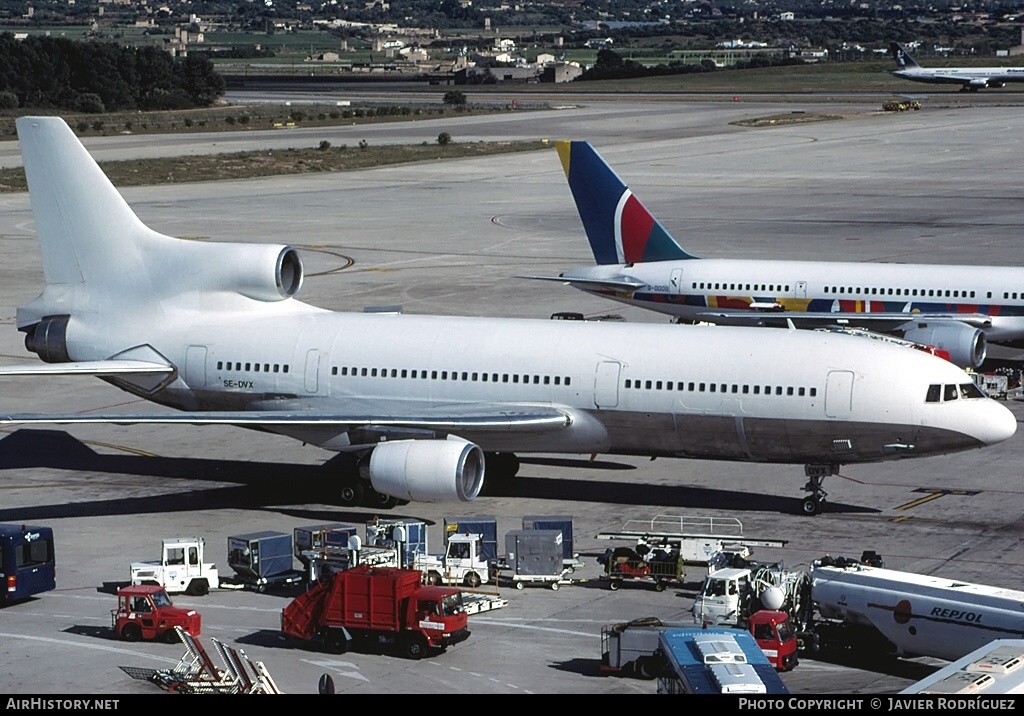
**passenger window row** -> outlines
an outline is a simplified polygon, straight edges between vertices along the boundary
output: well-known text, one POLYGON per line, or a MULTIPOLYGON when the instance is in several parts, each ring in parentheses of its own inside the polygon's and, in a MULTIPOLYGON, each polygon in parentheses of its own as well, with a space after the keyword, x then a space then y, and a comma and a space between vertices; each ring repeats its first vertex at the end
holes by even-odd
POLYGON ((228 371, 276 373, 280 372, 285 373, 289 372, 289 364, 251 363, 247 362, 217 361, 217 370, 224 370, 228 371))
POLYGON ((473 382, 483 382, 542 385, 570 386, 571 380, 570 376, 554 376, 530 374, 486 373, 487 372, 422 370, 410 369, 354 367, 345 366, 331 368, 331 376, 397 378, 427 380, 443 380, 473 382))
POLYGON ((724 290, 768 291, 780 291, 787 292, 791 289, 789 285, 761 284, 747 284, 725 283, 695 282, 691 285, 693 289, 724 290))
MULTIPOLYGON (((975 298, 975 291, 940 289, 875 288, 847 287, 825 287, 825 293, 842 294, 904 296, 968 298, 975 298)), ((987 298, 991 298, 990 292, 987 298)), ((1004 293, 1004 298, 1008 297, 1004 293)))
POLYGON ((679 392, 720 393, 787 396, 816 397, 817 392, 815 387, 805 387, 758 385, 721 384, 698 382, 637 380, 633 379, 626 379, 623 386, 627 389, 637 389, 674 391, 679 392))

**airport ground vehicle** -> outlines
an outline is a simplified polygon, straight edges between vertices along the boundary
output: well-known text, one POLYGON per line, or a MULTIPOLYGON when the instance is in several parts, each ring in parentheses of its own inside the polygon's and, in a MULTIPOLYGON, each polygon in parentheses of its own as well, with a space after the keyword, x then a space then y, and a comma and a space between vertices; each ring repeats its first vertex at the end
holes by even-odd
POLYGON ((827 650, 855 649, 899 656, 926 656, 952 661, 998 638, 1024 638, 1024 592, 883 568, 877 554, 868 551, 859 560, 826 557, 815 561, 807 572, 787 572, 778 565, 749 569, 722 570, 708 575, 694 606, 695 621, 718 625, 746 624, 752 614, 767 606, 786 612, 793 619, 803 651, 811 653, 827 650))
POLYGON ((52 528, 39 526, 2 524, 0 528, 0 578, 2 585, 0 592, 0 604, 15 602, 43 592, 55 589, 55 571, 54 540, 52 528))
POLYGON ((780 548, 787 544, 787 540, 755 539, 744 536, 742 521, 733 517, 657 515, 650 519, 633 519, 626 521, 622 528, 598 533, 596 539, 636 541, 635 550, 642 556, 652 548, 666 547, 678 550, 686 565, 696 565, 712 567, 717 559, 724 555, 728 558, 737 557, 746 559, 751 556, 753 546, 780 548))
POLYGON ((376 517, 365 524, 365 544, 371 546, 394 547, 400 547, 400 554, 402 562, 400 566, 407 567, 413 565, 416 555, 429 553, 427 524, 419 520, 397 519, 383 519, 376 517))
POLYGON ((1020 694, 1024 688, 1024 639, 997 639, 975 650, 928 675, 900 692, 904 694, 980 695, 985 696, 997 694, 1020 694))
POLYGON ((205 539, 195 537, 177 537, 162 540, 160 561, 133 562, 130 567, 130 580, 133 585, 145 584, 163 586, 170 595, 183 592, 193 596, 202 596, 208 593, 210 589, 217 589, 220 585, 219 571, 214 563, 205 562, 205 539))
POLYGON ((624 581, 635 581, 650 584, 658 591, 664 591, 670 583, 682 583, 685 578, 685 567, 683 559, 678 550, 667 545, 652 550, 642 556, 635 550, 626 546, 608 550, 597 560, 606 568, 600 579, 607 581, 609 588, 614 591, 619 589, 624 581))
POLYGON ((916 100, 890 100, 883 103, 883 111, 897 111, 920 110, 922 105, 920 101, 916 100))
POLYGON ((349 538, 358 533, 356 526, 338 523, 327 523, 298 527, 293 530, 293 537, 294 557, 305 565, 309 557, 308 552, 317 553, 333 547, 347 547, 349 538))
MULTIPOLYGON (((606 672, 618 672, 643 678, 655 678, 660 667, 657 652, 660 633, 666 629, 688 627, 693 625, 675 624, 666 624, 656 617, 644 617, 624 623, 605 625, 601 632, 601 671, 606 672)), ((777 672, 792 670, 798 663, 798 639, 788 614, 776 611, 761 610, 749 618, 747 630, 777 672)))
POLYGON ((343 654, 350 646, 372 645, 397 646, 407 658, 420 659, 431 650, 441 650, 469 638, 468 619, 459 588, 423 585, 421 572, 417 570, 362 565, 334 573, 294 599, 282 612, 281 629, 284 634, 303 641, 321 640, 329 651, 343 654))
POLYGON ((500 550, 498 543, 497 528, 497 518, 493 516, 472 516, 468 517, 447 516, 443 517, 443 530, 446 548, 450 537, 459 534, 473 534, 480 535, 479 556, 486 562, 490 562, 498 558, 500 550))
POLYGON ((509 582, 517 589, 522 589, 529 583, 545 585, 556 591, 565 580, 566 569, 564 565, 563 534, 561 530, 524 529, 509 531, 505 537, 505 553, 491 564, 491 569, 496 579, 502 579, 509 582))
POLYGON ((117 590, 118 605, 116 609, 111 611, 111 625, 116 635, 124 641, 161 640, 174 643, 180 640, 174 628, 178 626, 193 636, 199 636, 201 632, 201 615, 194 610, 174 606, 165 588, 160 585, 130 585, 117 590))
POLYGON ((235 571, 235 576, 231 581, 231 585, 263 592, 271 588, 282 588, 301 583, 305 577, 304 572, 293 569, 293 555, 292 536, 286 533, 271 531, 261 531, 252 533, 228 537, 228 564, 235 571))
POLYGON ((691 628, 665 629, 660 632, 658 650, 663 662, 658 678, 658 694, 789 694, 788 689, 753 638, 746 632, 738 630, 691 628))
POLYGON ((425 580, 431 584, 462 584, 473 589, 490 580, 490 570, 488 562, 482 556, 483 544, 481 534, 460 534, 448 535, 446 552, 442 555, 416 554, 412 566, 423 573, 425 580))
POLYGON ((667 624, 655 617, 643 617, 624 623, 604 625, 601 631, 601 659, 600 670, 605 673, 615 673, 633 676, 644 679, 652 679, 656 677, 661 668, 661 658, 658 651, 660 633, 667 628, 683 627, 683 624, 667 624))

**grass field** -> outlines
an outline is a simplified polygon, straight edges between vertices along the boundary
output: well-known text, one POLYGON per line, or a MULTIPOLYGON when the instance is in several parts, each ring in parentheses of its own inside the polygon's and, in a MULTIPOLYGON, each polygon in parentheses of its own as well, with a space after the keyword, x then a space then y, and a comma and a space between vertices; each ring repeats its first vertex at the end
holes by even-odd
MULTIPOLYGON (((365 145, 267 151, 160 159, 146 159, 106 162, 99 164, 115 186, 153 185, 186 182, 236 180, 277 175, 346 171, 379 166, 549 149, 554 146, 544 141, 518 142, 490 142, 377 146, 365 145)), ((26 191, 27 186, 23 169, 0 169, 0 192, 26 191)))

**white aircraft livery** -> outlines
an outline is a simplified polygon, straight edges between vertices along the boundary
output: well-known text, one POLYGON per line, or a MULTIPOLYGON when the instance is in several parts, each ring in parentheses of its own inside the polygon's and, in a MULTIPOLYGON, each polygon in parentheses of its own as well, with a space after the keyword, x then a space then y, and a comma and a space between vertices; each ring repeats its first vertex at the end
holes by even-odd
POLYGON ((588 293, 677 317, 681 321, 741 325, 855 328, 883 333, 939 350, 960 367, 978 368, 986 360, 988 342, 1024 348, 1024 270, 1018 267, 973 266, 965 267, 915 264, 723 259, 702 259, 687 252, 648 211, 588 142, 555 142, 597 265, 570 269, 557 276, 527 276, 523 278, 560 281, 588 293))
POLYGON ((958 67, 924 68, 917 63, 903 45, 893 41, 890 45, 890 52, 897 63, 897 69, 889 74, 903 79, 932 84, 961 84, 961 91, 977 91, 983 88, 1002 88, 1008 83, 1024 82, 1024 67, 958 67))
POLYGON ((332 312, 296 300, 303 276, 300 254, 291 246, 187 241, 157 233, 141 222, 61 118, 25 117, 16 120, 46 282, 40 295, 17 309, 17 326, 43 363, 6 367, 0 375, 93 374, 133 394, 177 410, 145 414, 17 414, 0 416, 3 424, 83 423, 233 425, 284 435, 334 451, 350 451, 362 461, 359 470, 337 476, 342 502, 387 507, 402 501, 472 500, 480 492, 485 474, 515 473, 520 452, 687 457, 806 465, 816 485, 801 510, 811 515, 821 508, 821 475, 833 474, 839 465, 938 455, 992 445, 1013 436, 1017 422, 1008 410, 983 394, 966 373, 947 361, 906 346, 830 333, 779 329, 332 312))

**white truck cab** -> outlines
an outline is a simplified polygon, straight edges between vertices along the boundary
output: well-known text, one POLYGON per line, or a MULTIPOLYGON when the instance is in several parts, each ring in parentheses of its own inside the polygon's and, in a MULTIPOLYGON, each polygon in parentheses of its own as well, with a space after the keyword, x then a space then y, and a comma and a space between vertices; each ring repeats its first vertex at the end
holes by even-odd
POLYGON ((130 565, 130 578, 132 584, 152 584, 164 587, 168 593, 184 593, 194 596, 202 596, 221 585, 216 564, 203 562, 205 539, 192 537, 163 539, 161 557, 160 561, 135 562, 130 565))

